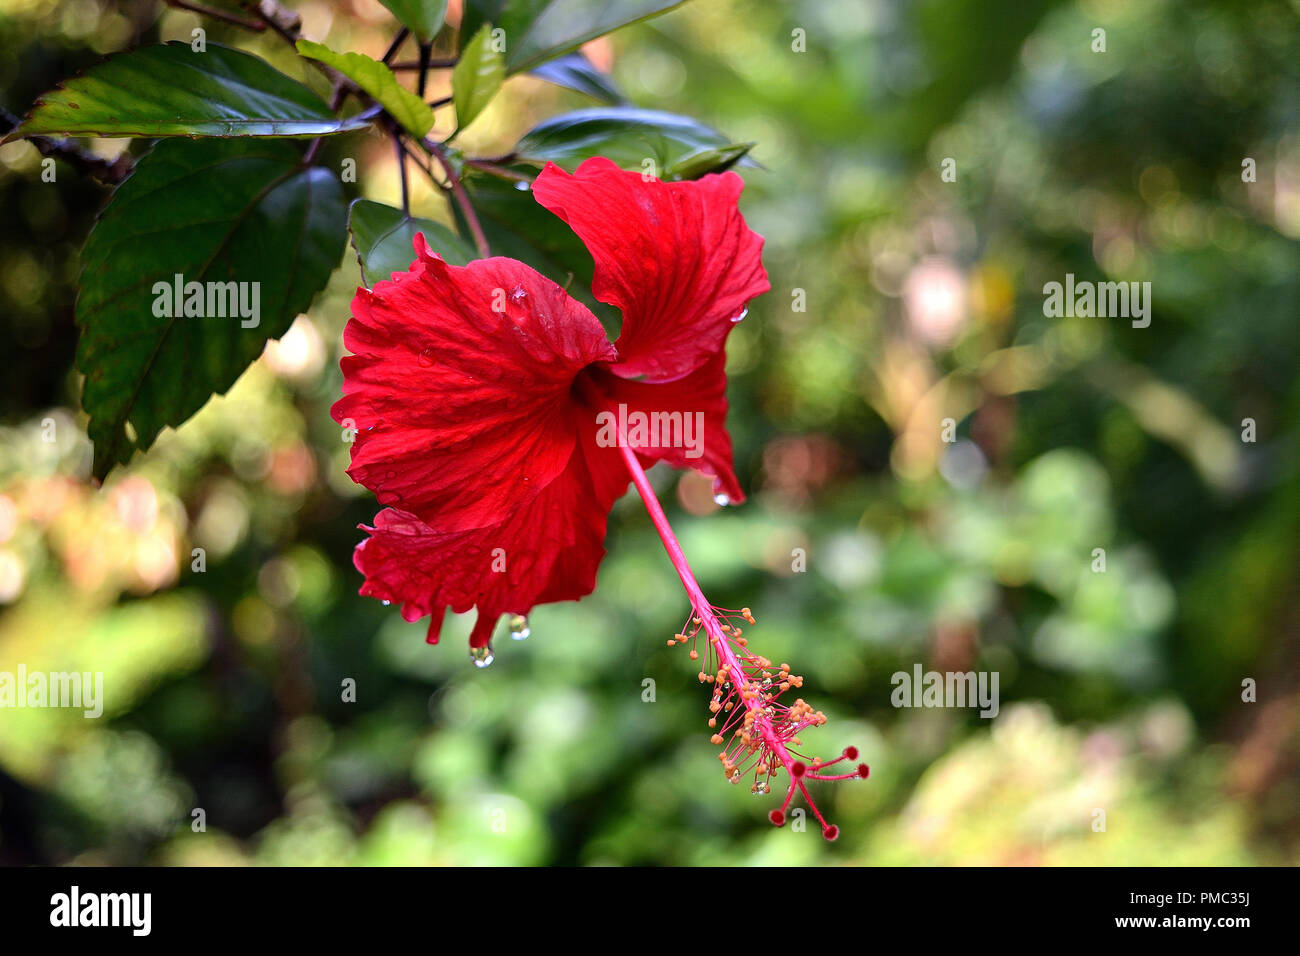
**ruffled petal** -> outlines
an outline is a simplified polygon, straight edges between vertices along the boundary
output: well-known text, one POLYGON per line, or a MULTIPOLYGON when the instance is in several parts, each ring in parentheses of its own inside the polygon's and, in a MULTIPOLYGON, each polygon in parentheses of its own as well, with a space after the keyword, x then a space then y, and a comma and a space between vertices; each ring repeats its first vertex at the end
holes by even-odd
MULTIPOLYGON (((519 261, 495 257, 456 268, 429 252, 422 235, 416 237, 417 260, 409 271, 358 293, 343 338, 352 355, 343 357, 344 395, 331 409, 335 421, 355 431, 349 476, 375 493, 380 502, 415 516, 444 533, 495 526, 542 493, 567 467, 575 444, 570 390, 577 373, 592 362, 617 358, 596 317, 556 285, 519 261)), ((411 531, 393 529, 394 536, 409 538, 411 531)))
MULTIPOLYGON (((432 613, 429 641, 436 642, 446 606, 459 614, 476 607, 479 617, 469 640, 473 647, 486 644, 501 613, 526 614, 535 604, 580 598, 594 590, 597 568, 605 553, 603 543, 611 503, 626 489, 628 478, 624 468, 620 485, 616 473, 605 469, 599 482, 593 480, 589 465, 594 440, 588 431, 582 437, 583 449, 572 456, 564 471, 535 497, 493 526, 451 532, 437 530, 408 511, 389 508, 378 513, 368 536, 355 550, 353 562, 366 579, 361 594, 403 604, 402 616, 410 622, 432 613)), ((572 409, 575 432, 580 411, 572 409)))
POLYGON ((606 367, 597 367, 584 372, 604 397, 608 416, 598 420, 597 441, 603 451, 610 448, 617 457, 618 428, 622 428, 628 445, 637 450, 645 466, 661 460, 676 468, 690 468, 714 479, 714 493, 725 495, 730 503, 739 504, 745 499, 734 470, 732 444, 726 427, 727 401, 726 396, 725 353, 718 352, 698 369, 683 378, 665 384, 623 379, 606 367))
POLYGON ((550 163, 536 179, 532 191, 539 202, 565 220, 586 245, 595 263, 593 294, 599 300, 618 307, 623 315, 621 334, 615 345, 621 358, 612 371, 623 377, 666 383, 697 370, 722 349, 727 334, 742 315, 749 301, 771 288, 761 262, 762 238, 748 228, 736 205, 744 183, 736 173, 710 174, 696 181, 674 182, 645 181, 639 173, 624 171, 603 157, 586 160, 572 176, 550 163))

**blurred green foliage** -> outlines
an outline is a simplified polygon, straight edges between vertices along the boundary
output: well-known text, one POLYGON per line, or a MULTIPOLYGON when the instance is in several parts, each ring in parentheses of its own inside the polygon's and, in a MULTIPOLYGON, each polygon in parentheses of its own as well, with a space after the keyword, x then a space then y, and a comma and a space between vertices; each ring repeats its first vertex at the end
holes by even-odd
MULTIPOLYGON (((71 363, 77 253, 103 192, 60 165, 56 186, 40 182, 39 154, 22 142, 0 148, 0 326, 9 352, 0 408, 0 669, 103 671, 107 711, 99 721, 61 710, 0 710, 0 862, 214 864, 818 864, 1227 864, 1300 862, 1300 618, 1291 599, 1300 584, 1300 383, 1300 155, 1297 6, 1284 0, 1005 2, 965 0, 709 0, 626 30, 589 48, 635 105, 690 114, 755 148, 742 209, 761 234, 773 287, 730 338, 731 425, 749 504, 720 513, 701 482, 655 471, 686 549, 712 601, 755 609, 754 647, 805 674, 804 695, 831 718, 805 740, 815 753, 858 744, 872 779, 821 791, 841 840, 766 824, 770 800, 725 784, 707 739, 705 698, 683 656, 664 646, 687 606, 636 498, 616 505, 598 588, 588 600, 537 609, 526 643, 499 636, 490 670, 469 666, 466 620, 450 621, 437 648, 390 609, 359 597, 350 553, 376 504, 344 475, 348 447, 329 418, 349 298, 360 277, 350 254, 327 294, 225 395, 94 491, 71 363), (969 711, 893 709, 891 673, 924 668, 1000 672, 1001 714, 989 722, 969 711), (1065 277, 1152 282, 1153 322, 1144 330, 1117 319, 1044 319, 1041 287, 1065 277), (1258 681, 1259 702, 1242 703, 1243 679, 1258 681), (1257 182, 1241 181, 1244 158, 1256 161, 1257 182)), ((0 104, 16 114, 59 79, 126 44, 188 37, 196 18, 152 4, 10 0, 0 5, 0 104)), ((483 152, 505 149, 544 116, 591 100, 518 76, 466 135, 483 152)), ((302 2, 307 34, 340 49, 381 55, 391 31, 380 6, 302 2)), ((327 144, 331 162, 357 156, 364 196, 393 202, 399 188, 384 144, 353 136, 327 144)), ((451 223, 436 197, 416 189, 413 213, 451 223)), ((248 43, 223 25, 205 24, 216 41, 248 43)))

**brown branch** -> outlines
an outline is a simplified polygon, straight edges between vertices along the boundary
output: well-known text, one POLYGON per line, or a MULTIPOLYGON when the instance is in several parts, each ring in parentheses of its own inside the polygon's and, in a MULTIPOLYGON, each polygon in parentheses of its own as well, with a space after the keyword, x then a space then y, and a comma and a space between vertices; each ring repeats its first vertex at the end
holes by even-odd
MULTIPOLYGON (((123 181, 133 169, 134 159, 124 151, 116 160, 107 160, 83 149, 70 139, 57 139, 41 136, 31 136, 26 138, 44 156, 63 160, 83 174, 88 175, 107 185, 115 185, 123 181)), ((20 125, 20 119, 7 111, 0 109, 0 138, 20 125)))
POLYGON ((242 4, 244 8, 254 12, 262 21, 291 45, 296 46, 296 41, 301 33, 301 17, 294 11, 288 9, 275 0, 247 0, 242 4))
POLYGON ((164 0, 165 4, 170 7, 191 12, 256 32, 263 32, 266 27, 265 22, 247 20, 226 11, 183 0, 164 0))

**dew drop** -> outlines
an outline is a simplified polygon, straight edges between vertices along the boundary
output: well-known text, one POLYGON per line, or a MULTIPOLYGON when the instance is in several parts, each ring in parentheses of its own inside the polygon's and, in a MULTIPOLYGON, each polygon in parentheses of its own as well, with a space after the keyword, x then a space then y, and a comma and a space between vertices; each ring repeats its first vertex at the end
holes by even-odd
POLYGON ((513 640, 520 641, 527 639, 531 635, 531 630, 528 623, 527 617, 523 615, 514 615, 510 621, 510 635, 513 640))
POLYGON ((520 191, 528 191, 530 187, 529 181, 521 180, 515 183, 514 188, 520 191))
POLYGON ((738 323, 745 319, 748 313, 748 309, 747 307, 742 310, 740 314, 732 318, 731 321, 733 324, 738 323))
POLYGON ((433 348, 427 348, 419 353, 417 360, 419 365, 426 368, 433 366, 433 348))
POLYGON ((389 600, 384 600, 381 602, 382 606, 386 607, 391 606, 392 602, 389 600))
POLYGON ((479 647, 471 647, 470 652, 471 659, 477 668, 485 668, 492 664, 494 660, 494 656, 490 645, 486 645, 479 647))
POLYGON ((719 493, 714 495, 713 499, 715 504, 721 507, 725 507, 730 504, 730 500, 729 496, 723 493, 719 493))
POLYGON ((770 790, 769 784, 765 781, 758 781, 755 785, 753 789, 754 794, 760 796, 768 794, 770 790))

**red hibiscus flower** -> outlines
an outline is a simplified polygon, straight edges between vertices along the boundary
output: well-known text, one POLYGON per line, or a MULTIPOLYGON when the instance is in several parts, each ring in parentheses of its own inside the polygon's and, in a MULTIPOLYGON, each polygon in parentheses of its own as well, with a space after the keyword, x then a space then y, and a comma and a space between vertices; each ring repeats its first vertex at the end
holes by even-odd
MULTIPOLYGON (((739 622, 753 623, 751 612, 716 609, 706 601, 643 473, 656 460, 709 475, 720 501, 742 502, 726 426, 724 343, 750 301, 770 288, 761 260, 762 239, 747 227, 737 207, 743 181, 731 171, 691 182, 659 183, 595 157, 571 175, 550 164, 533 182, 533 195, 579 235, 595 261, 593 295, 622 311, 621 335, 611 344, 593 313, 551 281, 515 259, 489 258, 456 268, 430 252, 420 235, 411 269, 356 295, 345 332, 344 395, 332 408, 334 420, 355 429, 350 476, 385 504, 353 558, 366 580, 360 593, 400 604, 407 621, 431 615, 427 640, 436 644, 446 609, 478 612, 469 642, 477 664, 491 663, 490 638, 501 614, 526 615, 536 604, 581 598, 594 590, 610 507, 632 481, 642 496, 691 600, 691 616, 670 644, 705 642, 707 661, 699 679, 714 686, 711 725, 732 738, 720 757, 732 783, 752 771, 754 792, 768 792, 767 779, 783 768, 791 777, 786 802, 828 763, 797 759, 797 733, 826 719, 799 699, 786 707, 775 699, 802 681, 748 650, 739 622)), ((828 838, 838 831, 821 821, 828 838)), ((771 818, 783 823, 785 806, 771 818)))

